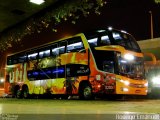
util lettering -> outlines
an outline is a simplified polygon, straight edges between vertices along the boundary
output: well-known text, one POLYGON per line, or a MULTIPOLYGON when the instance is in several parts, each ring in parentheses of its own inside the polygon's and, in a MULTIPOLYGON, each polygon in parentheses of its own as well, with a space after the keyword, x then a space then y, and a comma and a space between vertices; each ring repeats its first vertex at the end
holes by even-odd
POLYGON ((26 67, 27 69, 27 64, 25 63, 24 65, 20 65, 20 67, 14 68, 9 74, 9 81, 10 83, 17 82, 24 82, 26 80, 27 74, 26 67))

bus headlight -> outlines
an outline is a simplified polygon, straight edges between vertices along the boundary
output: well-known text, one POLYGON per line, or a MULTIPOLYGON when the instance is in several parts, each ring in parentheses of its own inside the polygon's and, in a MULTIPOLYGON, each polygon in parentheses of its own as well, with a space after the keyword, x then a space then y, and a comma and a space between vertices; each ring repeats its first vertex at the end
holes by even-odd
POLYGON ((3 83, 4 82, 4 78, 1 78, 0 81, 0 83, 3 83))
POLYGON ((128 81, 121 80, 119 81, 123 83, 127 86, 131 83, 128 81))
POLYGON ((129 90, 128 88, 123 88, 122 86, 121 91, 126 92, 130 91, 129 90))
POLYGON ((124 84, 128 86, 130 83, 129 81, 124 81, 124 84))
POLYGON ((125 92, 128 92, 130 90, 127 88, 123 88, 124 93, 125 92))
POLYGON ((143 85, 146 87, 148 87, 148 82, 143 85))
POLYGON ((157 77, 153 77, 152 80, 153 84, 160 84, 160 76, 155 76, 157 77))

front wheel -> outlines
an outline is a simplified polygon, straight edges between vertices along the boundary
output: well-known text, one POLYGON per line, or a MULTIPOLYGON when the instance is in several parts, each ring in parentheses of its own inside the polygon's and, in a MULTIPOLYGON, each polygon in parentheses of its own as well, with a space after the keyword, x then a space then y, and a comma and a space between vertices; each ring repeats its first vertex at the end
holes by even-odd
POLYGON ((83 85, 80 89, 80 94, 79 92, 80 96, 79 94, 80 99, 85 99, 86 100, 95 98, 94 97, 92 91, 92 89, 90 85, 83 85))

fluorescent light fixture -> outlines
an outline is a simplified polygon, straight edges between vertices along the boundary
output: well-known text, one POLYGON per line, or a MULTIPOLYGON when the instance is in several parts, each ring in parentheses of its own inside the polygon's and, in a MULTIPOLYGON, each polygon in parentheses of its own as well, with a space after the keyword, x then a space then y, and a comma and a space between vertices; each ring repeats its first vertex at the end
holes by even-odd
POLYGON ((121 30, 122 33, 127 33, 127 31, 121 30))
POLYGON ((107 30, 98 30, 97 32, 102 33, 100 32, 105 32, 107 30))
POLYGON ((108 27, 109 32, 110 31, 114 29, 112 27, 108 27))
POLYGON ((44 0, 30 0, 30 2, 34 3, 39 5, 45 2, 44 0))

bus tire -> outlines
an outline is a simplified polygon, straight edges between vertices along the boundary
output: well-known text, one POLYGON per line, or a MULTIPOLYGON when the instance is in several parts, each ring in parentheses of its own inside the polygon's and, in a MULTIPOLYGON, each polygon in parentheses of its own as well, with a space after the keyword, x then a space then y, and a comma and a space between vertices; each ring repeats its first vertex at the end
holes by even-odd
POLYGON ((85 84, 81 86, 80 89, 79 94, 79 98, 85 100, 94 99, 94 97, 92 92, 92 88, 89 84, 85 84))
POLYGON ((22 89, 22 95, 23 93, 22 97, 26 99, 29 98, 29 92, 28 87, 24 87, 23 91, 22 89))
POLYGON ((21 99, 22 97, 22 92, 19 88, 16 92, 16 98, 21 99))
POLYGON ((69 96, 67 95, 63 95, 62 94, 61 99, 67 100, 69 96))

